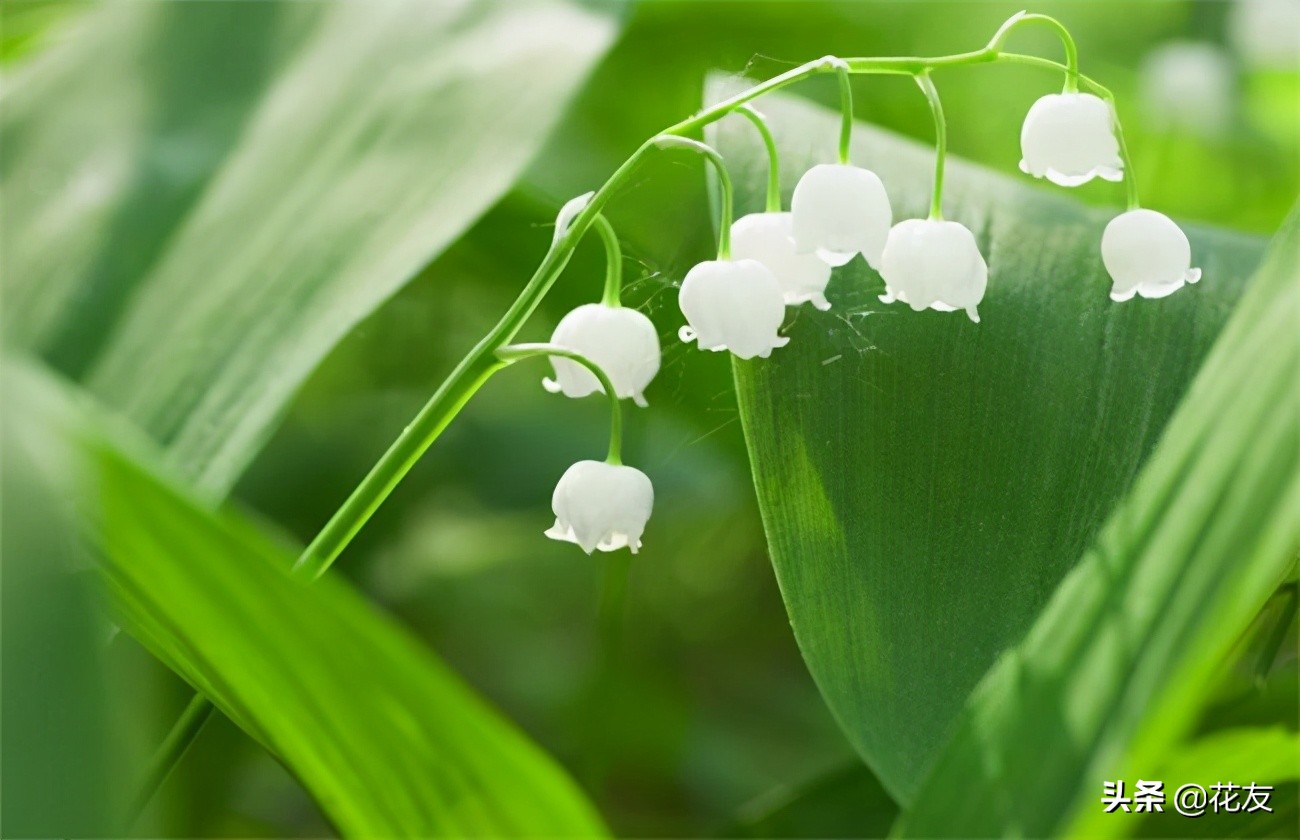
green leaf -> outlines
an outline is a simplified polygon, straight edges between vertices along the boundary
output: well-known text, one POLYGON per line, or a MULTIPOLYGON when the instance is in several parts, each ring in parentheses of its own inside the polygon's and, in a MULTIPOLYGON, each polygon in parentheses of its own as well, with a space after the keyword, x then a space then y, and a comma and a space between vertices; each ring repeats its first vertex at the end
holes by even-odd
POLYGON ((3 386, 35 454, 50 481, 63 483, 59 498, 76 500, 126 627, 134 636, 275 755, 299 778, 337 828, 346 836, 591 836, 605 833, 599 819, 576 787, 558 766, 482 702, 402 628, 334 576, 308 586, 287 574, 294 554, 235 513, 215 517, 141 463, 146 447, 100 425, 34 366, 10 364, 3 386))
POLYGON ((225 492, 261 446, 297 386, 341 337, 457 237, 516 180, 614 34, 612 20, 559 0, 451 4, 402 0, 390 3, 113 3, 81 17, 72 36, 38 55, 7 83, 0 119, 0 197, 6 209, 3 237, 4 323, 9 343, 36 350, 62 371, 83 378, 98 396, 123 410, 167 450, 169 461, 208 492, 225 492))
MULTIPOLYGON (((1300 415, 1291 396, 1300 355, 1294 316, 1300 304, 1300 212, 1292 214, 1128 497, 1114 510, 1091 550, 1062 584, 1024 641, 999 661, 974 694, 949 745, 904 822, 907 836, 972 836, 1011 832, 1036 837, 1068 831, 1078 836, 1114 836, 1132 827, 1109 819, 1098 804, 1103 781, 1159 778, 1202 711, 1218 668, 1293 565, 1300 540, 1300 415)), ((1225 773, 1242 769, 1242 763, 1221 752, 1225 773)), ((1268 772, 1270 763, 1263 754, 1254 756, 1256 772, 1268 772)), ((1254 779, 1215 779, 1243 783, 1254 779)))
MULTIPOLYGON (((764 361, 734 364, 738 398, 772 559, 797 639, 819 688, 851 740, 897 801, 910 802, 973 688, 1003 650, 1019 641, 1137 473, 1219 331, 1262 251, 1258 239, 1189 225, 1194 257, 1206 280, 1167 299, 1113 304, 1099 254, 1100 233, 1113 211, 1085 208, 1062 193, 954 159, 948 165, 945 214, 972 228, 991 269, 980 325, 956 313, 922 312, 877 302, 884 283, 861 259, 836 272, 829 287, 830 312, 801 307, 787 326, 790 344, 764 361)), ((860 124, 854 134, 853 161, 877 170, 890 193, 896 219, 925 216, 933 170, 933 149, 860 124)), ((757 103, 770 118, 780 146, 786 192, 811 164, 834 161, 838 114, 790 96, 774 96, 757 103)), ((765 159, 753 129, 740 119, 722 122, 716 136, 736 178, 741 212, 761 210, 765 159)), ((709 93, 722 96, 735 83, 719 83, 709 93)), ((958 149, 963 126, 949 126, 958 149)))
POLYGON ((825 774, 800 787, 780 790, 747 806, 739 821, 723 836, 751 838, 801 838, 814 837, 865 838, 886 836, 898 813, 898 807, 871 771, 861 764, 854 764, 825 774))

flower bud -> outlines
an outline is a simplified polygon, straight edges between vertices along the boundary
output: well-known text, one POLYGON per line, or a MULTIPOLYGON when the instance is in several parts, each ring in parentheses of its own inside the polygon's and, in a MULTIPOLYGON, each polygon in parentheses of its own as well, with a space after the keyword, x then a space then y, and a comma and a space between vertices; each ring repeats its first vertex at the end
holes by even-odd
POLYGON ((1105 229, 1101 241, 1102 260, 1113 281, 1110 297, 1116 301, 1127 301, 1137 294, 1145 298, 1161 298, 1173 293, 1187 283, 1195 284, 1201 278, 1201 269, 1191 267, 1190 245, 1187 236, 1173 221, 1163 214, 1148 209, 1139 209, 1126 212, 1112 219, 1105 229))
POLYGON ((642 534, 652 511, 654 496, 653 485, 647 476, 636 468, 583 459, 567 469, 557 484, 552 501, 556 522, 545 534, 552 539, 578 544, 589 555, 593 550, 612 551, 625 547, 635 554, 640 547, 642 534))
MULTIPOLYGON (((637 310, 600 304, 586 304, 571 311, 562 318, 552 336, 551 343, 579 353, 595 363, 609 377, 620 399, 632 398, 639 407, 647 406, 643 393, 660 368, 660 346, 657 332, 650 319, 637 310)), ((557 378, 542 380, 547 391, 577 398, 604 391, 599 381, 586 367, 571 359, 550 357, 557 378)))
POLYGON ((1045 178, 1061 186, 1074 187, 1087 182, 1098 176, 1111 181, 1120 181, 1123 175, 1118 143, 1113 130, 1114 119, 1111 106, 1095 95, 1079 93, 1045 95, 1034 103, 1026 116, 1021 133, 1021 170, 1038 178, 1045 178))
POLYGON ((821 164, 808 169, 797 184, 792 197, 791 214, 796 254, 815 253, 830 266, 844 265, 860 252, 873 268, 877 266, 892 220, 892 209, 884 185, 876 174, 866 169, 845 164, 821 164))
POLYGON ((729 350, 739 358, 768 357, 773 349, 784 346, 790 340, 777 334, 785 315, 785 302, 781 287, 775 276, 761 263, 752 259, 707 261, 696 265, 687 273, 679 293, 679 305, 688 323, 678 334, 684 342, 696 341, 701 349, 717 351, 729 350))
POLYGON ((795 305, 810 301, 817 309, 824 310, 831 308, 825 297, 825 290, 831 274, 831 267, 815 255, 796 253, 792 236, 793 226, 791 213, 770 212, 745 215, 733 224, 731 231, 733 257, 737 259, 751 259, 762 263, 776 278, 781 287, 786 305, 795 305))
POLYGON ((909 304, 916 311, 930 308, 940 311, 965 310, 972 321, 979 323, 977 305, 982 301, 987 285, 987 266, 969 229, 959 223, 951 221, 911 219, 901 222, 891 229, 882 255, 881 274, 886 284, 886 294, 880 299, 887 303, 898 301, 909 304))

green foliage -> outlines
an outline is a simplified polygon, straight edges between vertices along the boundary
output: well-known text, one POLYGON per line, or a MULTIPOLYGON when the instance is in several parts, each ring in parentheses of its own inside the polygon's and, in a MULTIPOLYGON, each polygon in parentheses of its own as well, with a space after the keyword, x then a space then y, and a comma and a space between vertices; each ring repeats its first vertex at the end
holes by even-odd
MULTIPOLYGON (((1300 414, 1289 394, 1300 358, 1294 315, 1300 305, 1300 210, 1275 239, 1268 258, 1202 368, 1128 497, 1111 513, 1091 549, 1062 584, 1023 642, 998 662, 972 698, 941 761, 914 804, 902 830, 912 836, 966 836, 1007 830, 1040 836, 1068 830, 1080 837, 1125 830, 1094 805, 1104 779, 1160 778, 1179 742, 1194 726, 1217 667, 1293 566, 1300 541, 1300 414), (1035 796, 1019 795, 1031 785, 1035 796)), ((1253 773, 1276 774, 1278 765, 1296 767, 1294 733, 1251 734, 1253 773)), ((1195 768, 1197 775, 1228 773, 1243 766, 1230 752, 1242 749, 1241 734, 1219 734, 1217 747, 1200 753, 1210 764, 1195 768)), ((1171 769, 1184 774, 1194 769, 1174 760, 1171 769)))
POLYGON ((587 836, 603 834, 599 818, 560 768, 479 700, 407 632, 335 577, 307 586, 287 573, 295 555, 235 512, 216 517, 141 462, 146 447, 136 440, 118 444, 104 422, 90 415, 33 366, 14 364, 6 373, 5 392, 24 408, 15 419, 30 436, 24 448, 37 454, 48 479, 63 482, 61 497, 76 504, 98 554, 122 621, 144 645, 288 766, 345 836, 587 836))
MULTIPOLYGON (((884 285, 860 260, 832 278, 829 313, 800 311, 789 328, 791 344, 764 364, 735 364, 739 400, 772 556, 800 646, 831 708, 889 790, 906 802, 913 796, 972 688, 1003 649, 1019 640, 1129 485, 1203 358, 1259 257, 1258 240, 1208 229, 1191 229, 1194 256, 1208 280, 1168 300, 1115 305, 1099 255, 1100 232, 1112 211, 1094 211, 1005 175, 952 161, 947 180, 945 214, 972 227, 990 263, 990 283, 979 326, 959 314, 917 312, 876 302, 884 285)), ((857 127, 853 160, 878 170, 892 196, 896 219, 925 214, 931 175, 932 151, 865 126, 857 127)), ((792 99, 772 98, 763 103, 777 134, 790 180, 813 163, 832 160, 836 114, 792 99)), ((760 208, 764 158, 748 125, 724 125, 718 135, 749 209, 760 208)))
POLYGON ((535 3, 440 4, 158 3, 110 4, 77 20, 78 32, 20 69, 0 118, 3 158, 5 326, 10 342, 36 351, 126 414, 167 448, 168 460, 205 490, 223 495, 261 447, 296 388, 343 335, 456 238, 513 183, 563 112, 563 104, 613 38, 612 21, 561 1, 535 3))

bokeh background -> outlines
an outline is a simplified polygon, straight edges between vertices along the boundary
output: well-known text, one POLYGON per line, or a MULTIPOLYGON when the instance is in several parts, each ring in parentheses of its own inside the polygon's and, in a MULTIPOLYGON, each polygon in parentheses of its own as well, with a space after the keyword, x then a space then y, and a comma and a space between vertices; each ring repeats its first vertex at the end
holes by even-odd
MULTIPOLYGON (((653 409, 629 415, 625 457, 654 477, 660 501, 643 550, 633 561, 614 679, 591 702, 598 663, 597 603, 603 562, 542 538, 553 483, 569 462, 603 452, 608 410, 599 400, 571 401, 542 392, 543 366, 521 365, 492 380, 371 522, 336 567, 415 632, 585 783, 616 832, 637 837, 748 832, 746 822, 792 790, 841 771, 855 762, 800 659, 765 551, 725 355, 687 353, 676 341, 675 285, 692 264, 710 255, 714 233, 698 161, 669 156, 652 161, 608 213, 625 244, 626 301, 655 317, 665 339, 664 368, 648 395, 653 409)), ((508 305, 544 252, 557 205, 598 185, 644 138, 699 108, 704 76, 715 70, 767 77, 816 56, 935 54, 973 49, 1022 4, 985 2, 645 2, 592 4, 621 19, 621 34, 521 182, 453 246, 339 345, 300 392, 278 433, 237 487, 236 501, 300 542, 309 540, 453 365, 508 305)), ((1145 203, 1174 216, 1267 235, 1276 228, 1300 191, 1300 86, 1294 62, 1298 33, 1257 23, 1239 2, 1046 2, 1032 7, 1064 20, 1079 44, 1083 69, 1116 91, 1145 203)), ((295 781, 229 722, 209 725, 136 829, 146 836, 315 836, 331 830, 295 781)), ((1000 67, 949 72, 941 79, 953 153, 1014 173, 1020 120, 1033 99, 1056 88, 1057 79, 1032 69, 1000 67)), ((113 644, 114 675, 132 700, 117 707, 123 778, 139 767, 190 694, 187 688, 127 639, 113 644)), ((5 1, 0 56, 9 69, 57 41, 88 7, 77 3, 5 1)), ((902 80, 856 81, 858 117, 928 142, 931 121, 924 99, 902 80)), ((524 335, 540 341, 566 310, 599 294, 604 259, 596 242, 585 244, 524 335)), ((248 29, 211 68, 237 67, 268 21, 255 3, 204 2, 202 14, 248 29)), ((1015 49, 1057 58, 1060 47, 1047 32, 1017 33, 1015 49)), ((1089 202, 1117 203, 1116 187, 1091 185, 1075 192, 1089 202)), ((798 92, 834 103, 834 81, 818 78, 798 92)), ((182 68, 202 95, 202 64, 182 68)))

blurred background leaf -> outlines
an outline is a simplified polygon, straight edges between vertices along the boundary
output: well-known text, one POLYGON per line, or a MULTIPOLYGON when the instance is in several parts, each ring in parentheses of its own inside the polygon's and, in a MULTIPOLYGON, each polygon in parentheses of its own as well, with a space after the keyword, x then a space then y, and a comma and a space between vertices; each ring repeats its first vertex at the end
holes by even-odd
MULTIPOLYGON (((1097 804, 1103 780, 1168 778, 1191 769, 1173 752, 1194 728, 1220 663, 1294 566, 1300 540, 1300 413, 1289 393, 1300 358, 1294 315, 1300 308, 1300 208, 1273 241, 1269 255, 1128 496, 1115 509, 1078 567, 1066 578, 1024 640, 1001 659, 969 701, 950 743, 900 829, 908 836, 972 836, 1014 831, 1028 835, 1117 836, 1136 829, 1136 821, 1115 821, 1097 804)), ((1253 735, 1252 776, 1288 778, 1278 767, 1296 767, 1294 731, 1253 735)), ((1221 754, 1196 773, 1231 781, 1244 762, 1221 754)))
POLYGON ((561 769, 476 698, 414 638, 344 584, 330 577, 310 586, 288 574, 296 553, 233 512, 216 518, 139 461, 146 449, 140 441, 117 443, 113 433, 35 366, 11 364, 5 372, 5 392, 23 407, 14 424, 31 437, 22 448, 50 483, 65 482, 59 498, 77 509, 78 519, 62 522, 63 531, 83 527, 100 557, 116 611, 133 635, 279 759, 300 780, 343 836, 596 836, 604 833, 598 815, 561 769))
POLYGON ((38 352, 134 420, 168 449, 169 458, 205 489, 224 494, 260 447, 295 389, 339 338, 457 236, 512 184, 562 113, 564 102, 613 38, 613 21, 559 1, 526 3, 400 2, 371 7, 348 4, 146 2, 108 5, 77 21, 82 32, 35 59, 6 93, 0 134, 7 148, 0 176, 5 207, 5 325, 9 340, 38 352))
MULTIPOLYGON (((914 794, 970 691, 1001 651, 1020 638, 1129 484, 1172 413, 1258 259, 1260 240, 1214 230, 1192 229, 1193 254, 1211 282, 1170 299, 1115 306, 1099 256, 1100 232, 1114 211, 1095 211, 1009 177, 953 160, 945 184, 945 216, 970 226, 989 260, 990 282, 978 326, 950 313, 913 313, 877 302, 884 282, 860 260, 841 270, 829 287, 830 312, 798 311, 788 329, 790 348, 762 363, 735 363, 739 399, 769 544, 796 636, 827 701, 886 787, 905 804, 914 794)), ((932 150, 859 125, 852 158, 880 173, 899 219, 925 215, 932 176, 932 150)), ((834 160, 837 114, 791 98, 769 97, 763 104, 784 155, 787 189, 808 166, 834 160)), ((741 212, 761 210, 766 166, 761 145, 750 127, 731 122, 716 137, 736 176, 741 212)), ((733 91, 733 81, 710 90, 717 99, 733 91)))

